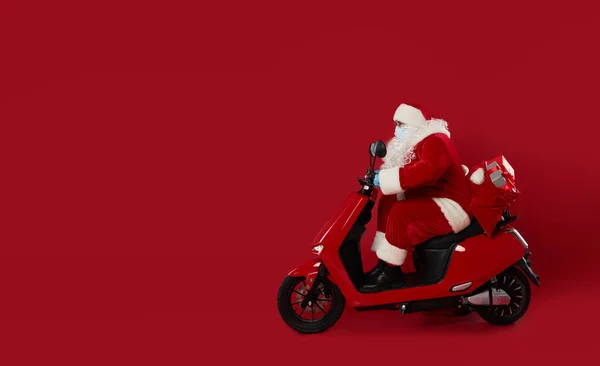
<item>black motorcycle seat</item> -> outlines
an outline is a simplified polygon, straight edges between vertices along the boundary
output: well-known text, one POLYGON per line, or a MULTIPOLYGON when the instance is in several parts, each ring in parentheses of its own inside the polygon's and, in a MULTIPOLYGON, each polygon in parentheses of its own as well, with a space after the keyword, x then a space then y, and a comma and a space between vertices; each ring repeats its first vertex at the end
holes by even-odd
MULTIPOLYGON (((453 244, 459 243, 471 237, 483 234, 485 235, 485 232, 477 220, 473 218, 470 225, 463 230, 457 233, 452 233, 435 237, 415 246, 417 250, 448 249, 453 246, 453 244)), ((503 217, 501 221, 497 223, 496 230, 497 230, 513 222, 519 217, 508 214, 503 217)))
POLYGON ((463 241, 470 237, 476 236, 477 235, 484 234, 484 232, 477 220, 473 219, 471 223, 468 227, 461 231, 457 233, 452 233, 435 237, 417 245, 415 249, 420 250, 444 249, 448 249, 455 244, 463 241))

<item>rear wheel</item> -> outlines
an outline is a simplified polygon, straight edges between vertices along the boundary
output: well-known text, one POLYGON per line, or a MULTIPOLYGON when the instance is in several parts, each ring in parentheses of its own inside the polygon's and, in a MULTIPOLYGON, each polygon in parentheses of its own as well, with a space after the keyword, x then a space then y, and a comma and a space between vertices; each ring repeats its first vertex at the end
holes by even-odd
POLYGON ((339 319, 344 311, 345 303, 345 298, 337 286, 325 278, 318 284, 315 300, 310 302, 306 307, 302 308, 301 304, 309 290, 309 286, 304 277, 293 277, 287 276, 284 280, 280 287, 277 300, 279 313, 286 324, 298 332, 308 334, 322 332, 334 325, 339 319))
POLYGON ((508 305, 498 305, 482 307, 477 307, 476 310, 479 316, 490 324, 497 325, 509 325, 514 323, 524 315, 528 308, 531 297, 530 285, 528 279, 521 271, 513 266, 496 276, 497 282, 491 286, 502 289, 512 298, 508 305))

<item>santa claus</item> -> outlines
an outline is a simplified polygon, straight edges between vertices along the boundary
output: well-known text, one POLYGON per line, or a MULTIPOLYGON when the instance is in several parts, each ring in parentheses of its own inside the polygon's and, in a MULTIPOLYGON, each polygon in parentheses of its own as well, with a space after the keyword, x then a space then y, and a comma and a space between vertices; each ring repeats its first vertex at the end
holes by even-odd
POLYGON ((471 196, 466 167, 462 165, 457 152, 450 138, 450 134, 446 120, 432 118, 423 108, 416 105, 401 104, 395 112, 393 119, 395 123, 395 136, 387 143, 387 154, 375 177, 375 185, 383 192, 378 207, 377 230, 371 250, 379 257, 378 264, 368 273, 362 287, 363 292, 377 292, 403 282, 403 274, 400 267, 404 262, 408 253, 417 245, 433 237, 463 230, 471 223, 472 214, 469 209, 471 196))

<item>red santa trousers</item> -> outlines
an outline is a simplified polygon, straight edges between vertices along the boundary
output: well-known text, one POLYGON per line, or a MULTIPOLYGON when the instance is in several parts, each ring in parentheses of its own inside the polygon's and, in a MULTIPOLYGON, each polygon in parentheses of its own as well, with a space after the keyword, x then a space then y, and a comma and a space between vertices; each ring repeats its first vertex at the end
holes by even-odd
POLYGON ((415 246, 431 238, 452 233, 453 229, 439 205, 431 198, 414 198, 406 200, 398 200, 395 195, 381 197, 378 208, 376 240, 371 250, 377 253, 379 258, 389 263, 399 265, 403 264, 406 253, 399 250, 412 251, 415 246))

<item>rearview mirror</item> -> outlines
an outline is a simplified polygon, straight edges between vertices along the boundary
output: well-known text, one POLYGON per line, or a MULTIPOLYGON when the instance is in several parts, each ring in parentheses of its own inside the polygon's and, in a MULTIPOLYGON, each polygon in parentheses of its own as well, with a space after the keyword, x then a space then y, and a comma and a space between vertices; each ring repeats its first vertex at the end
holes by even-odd
POLYGON ((370 144, 370 155, 373 157, 377 157, 382 158, 386 156, 387 151, 385 143, 384 143, 380 140, 377 141, 370 144))

